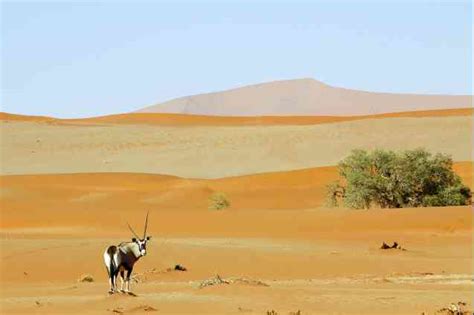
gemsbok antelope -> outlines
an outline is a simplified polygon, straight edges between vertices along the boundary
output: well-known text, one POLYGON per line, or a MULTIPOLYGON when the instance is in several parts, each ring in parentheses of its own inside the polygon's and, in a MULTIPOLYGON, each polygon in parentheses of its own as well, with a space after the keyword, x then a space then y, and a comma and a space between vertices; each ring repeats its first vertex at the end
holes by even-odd
POLYGON ((146 247, 147 243, 150 239, 150 236, 147 236, 148 213, 147 212, 144 228, 143 238, 139 237, 128 223, 127 224, 129 228, 135 237, 133 237, 131 242, 123 242, 116 246, 114 245, 108 246, 103 255, 106 268, 108 273, 110 286, 109 294, 117 293, 116 284, 116 280, 119 273, 121 277, 121 293, 130 293, 130 278, 134 265, 141 257, 146 255, 146 247))

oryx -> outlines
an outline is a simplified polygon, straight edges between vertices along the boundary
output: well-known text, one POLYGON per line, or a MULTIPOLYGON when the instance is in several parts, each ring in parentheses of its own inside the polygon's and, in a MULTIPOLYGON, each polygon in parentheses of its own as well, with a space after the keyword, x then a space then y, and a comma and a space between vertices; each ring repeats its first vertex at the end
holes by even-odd
POLYGON ((146 255, 146 245, 148 240, 150 240, 150 236, 147 236, 148 213, 147 212, 144 228, 143 238, 139 237, 128 223, 127 224, 129 228, 135 237, 133 237, 131 242, 123 242, 116 246, 114 245, 107 247, 103 255, 105 264, 109 277, 110 289, 109 293, 112 294, 117 291, 116 286, 116 280, 119 272, 122 280, 120 292, 130 293, 130 278, 134 265, 139 259, 141 257, 146 255), (124 275, 126 271, 126 278, 124 275), (126 284, 125 289, 124 284, 126 284))

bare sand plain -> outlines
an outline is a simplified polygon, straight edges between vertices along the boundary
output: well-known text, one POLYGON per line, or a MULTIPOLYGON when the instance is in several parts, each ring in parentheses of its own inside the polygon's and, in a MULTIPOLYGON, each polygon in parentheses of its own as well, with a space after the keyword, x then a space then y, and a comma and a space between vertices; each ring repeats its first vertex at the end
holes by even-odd
POLYGON ((107 296, 108 286, 101 253, 108 244, 121 242, 130 236, 124 220, 129 220, 138 230, 145 208, 120 209, 117 199, 117 209, 72 211, 63 203, 61 209, 46 211, 50 223, 34 227, 3 227, 1 236, 2 254, 1 307, 4 314, 60 314, 73 313, 82 314, 147 313, 155 309, 159 313, 264 314, 272 309, 282 315, 300 310, 304 314, 431 314, 453 302, 465 301, 470 308, 474 286, 472 281, 472 211, 470 207, 411 209, 387 211, 373 210, 360 212, 319 208, 282 210, 228 210, 220 212, 198 209, 175 211, 148 207, 152 211, 149 232, 153 237, 148 247, 148 255, 139 261, 135 269, 139 282, 131 285, 137 297, 123 295, 107 296), (241 283, 218 285, 199 289, 199 284, 217 274, 226 279, 243 279, 241 283), (398 241, 406 250, 383 251, 378 249, 382 241, 398 241), (77 282, 85 274, 93 276, 94 283, 77 282), (177 263, 189 269, 184 272, 170 270, 177 263))
POLYGON ((471 207, 453 207, 386 210, 377 209, 367 210, 330 209, 324 206, 324 186, 338 176, 333 164, 353 147, 408 148, 422 146, 434 151, 454 154, 456 173, 472 188, 471 115, 438 116, 432 117, 392 117, 306 125, 244 126, 166 126, 149 124, 97 122, 47 122, 34 119, 2 122, 2 154, 0 242, 1 246, 0 312, 7 314, 265 314, 272 310, 281 314, 367 314, 433 314, 455 302, 467 302, 466 309, 473 309, 473 213, 471 207), (137 283, 131 285, 137 296, 110 295, 101 255, 107 244, 116 244, 131 237, 126 221, 140 231, 147 209, 150 213, 150 253, 136 264, 137 283), (214 192, 224 192, 231 202, 230 208, 220 211, 208 210, 208 198, 214 192), (217 274, 235 283, 199 288, 199 284, 217 274), (379 250, 382 241, 397 241, 405 250, 379 250), (95 282, 77 282, 85 274, 91 275, 95 282), (184 272, 171 270, 177 263, 189 269, 184 272))

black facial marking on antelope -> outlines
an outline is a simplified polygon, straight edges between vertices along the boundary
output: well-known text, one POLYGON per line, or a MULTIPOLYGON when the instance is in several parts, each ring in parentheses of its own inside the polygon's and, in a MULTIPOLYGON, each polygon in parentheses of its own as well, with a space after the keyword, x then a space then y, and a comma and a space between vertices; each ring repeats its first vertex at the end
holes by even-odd
POLYGON ((141 257, 146 255, 146 247, 147 243, 150 239, 150 237, 146 235, 148 220, 148 214, 147 212, 144 229, 143 238, 140 238, 134 231, 131 226, 127 223, 129 228, 135 237, 133 238, 131 242, 121 242, 118 246, 112 245, 107 248, 104 253, 104 262, 109 276, 110 294, 117 292, 116 280, 119 274, 120 274, 122 282, 121 285, 121 292, 130 293, 130 278, 134 265, 141 257))

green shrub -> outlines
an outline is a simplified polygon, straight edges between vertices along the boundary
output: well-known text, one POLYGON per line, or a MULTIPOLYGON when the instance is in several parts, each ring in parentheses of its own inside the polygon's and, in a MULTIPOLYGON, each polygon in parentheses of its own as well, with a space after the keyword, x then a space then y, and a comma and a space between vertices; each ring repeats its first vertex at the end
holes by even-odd
POLYGON ((221 210, 229 207, 230 203, 225 194, 221 193, 214 193, 210 196, 209 201, 209 209, 212 210, 221 210))
POLYGON ((397 153, 390 151, 377 150, 370 152, 362 150, 355 150, 349 156, 339 163, 339 171, 342 181, 334 183, 328 186, 328 199, 332 198, 333 204, 338 204, 338 197, 347 206, 353 208, 368 208, 372 206, 378 206, 382 208, 394 208, 409 207, 466 205, 471 202, 471 190, 462 183, 460 178, 452 169, 452 160, 449 156, 441 154, 434 155, 422 149, 418 149, 397 153))

